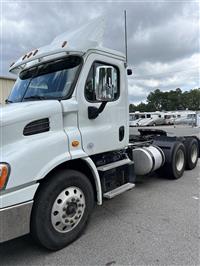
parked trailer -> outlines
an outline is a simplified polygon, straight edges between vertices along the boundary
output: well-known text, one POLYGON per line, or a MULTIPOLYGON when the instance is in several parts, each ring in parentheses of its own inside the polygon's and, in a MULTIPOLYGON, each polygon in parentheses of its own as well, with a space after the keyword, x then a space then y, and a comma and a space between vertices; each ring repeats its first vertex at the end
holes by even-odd
POLYGON ((138 122, 138 126, 153 126, 164 125, 165 123, 165 121, 161 114, 157 113, 151 113, 150 115, 149 113, 149 118, 142 119, 138 122))
MULTIPOLYGON (((139 121, 141 121, 143 119, 147 118, 147 115, 148 114, 144 113, 136 112, 138 113, 133 113, 129 114, 129 126, 133 127, 138 126, 139 121)), ((149 115, 148 115, 149 118, 151 116, 149 115)))
POLYGON ((177 117, 177 115, 173 112, 168 112, 164 114, 164 118, 166 126, 167 125, 174 125, 175 121, 175 120, 177 117))
POLYGON ((178 118, 175 119, 174 124, 177 125, 181 124, 184 125, 194 125, 192 126, 196 125, 197 115, 198 114, 194 111, 187 111, 178 118))
POLYGON ((103 199, 110 199, 134 187, 135 175, 146 175, 155 171, 161 171, 171 179, 181 178, 185 169, 192 169, 196 166, 199 154, 199 140, 194 137, 168 137, 165 132, 157 130, 140 130, 140 136, 129 136, 128 95, 126 60, 123 54, 106 48, 100 47, 93 41, 79 41, 73 49, 74 42, 67 41, 65 36, 61 35, 51 44, 24 55, 10 67, 10 72, 18 73, 18 78, 7 100, 7 105, 1 108, 1 114, 0 123, 1 127, 0 166, 0 225, 0 243, 5 241, 26 234, 30 232, 35 240, 40 244, 50 250, 59 250, 78 238, 82 233, 91 214, 94 204, 103 205, 103 199))

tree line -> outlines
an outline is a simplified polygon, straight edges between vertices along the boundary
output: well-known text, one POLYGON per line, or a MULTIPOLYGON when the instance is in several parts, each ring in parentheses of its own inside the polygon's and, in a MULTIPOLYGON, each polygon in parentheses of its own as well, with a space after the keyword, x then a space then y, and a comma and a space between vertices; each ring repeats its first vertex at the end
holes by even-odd
POLYGON ((196 89, 193 89, 189 91, 185 91, 183 92, 180 88, 176 88, 178 89, 167 91, 168 92, 163 92, 158 89, 154 90, 154 91, 149 93, 147 97, 147 103, 141 102, 141 103, 137 105, 131 104, 129 106, 129 111, 132 112, 138 111, 143 112, 166 111, 185 110, 187 109, 192 110, 196 110, 194 111, 200 110, 200 88, 196 89))

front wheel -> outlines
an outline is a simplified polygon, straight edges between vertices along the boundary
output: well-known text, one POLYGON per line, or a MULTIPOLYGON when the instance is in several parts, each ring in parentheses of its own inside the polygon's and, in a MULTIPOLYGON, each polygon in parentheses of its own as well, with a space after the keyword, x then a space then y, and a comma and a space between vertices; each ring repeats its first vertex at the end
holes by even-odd
POLYGON ((64 247, 79 237, 86 226, 87 221, 91 213, 94 203, 94 195, 92 185, 86 176, 78 171, 70 170, 61 170, 53 175, 40 186, 35 198, 31 218, 31 233, 34 239, 40 244, 50 250, 58 250, 64 247))

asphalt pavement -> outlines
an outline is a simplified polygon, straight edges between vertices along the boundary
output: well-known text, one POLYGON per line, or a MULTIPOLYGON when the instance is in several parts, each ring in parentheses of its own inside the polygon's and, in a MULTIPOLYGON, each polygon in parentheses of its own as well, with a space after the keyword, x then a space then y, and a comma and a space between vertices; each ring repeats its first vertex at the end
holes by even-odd
POLYGON ((155 175, 148 177, 138 178, 136 185, 134 189, 112 199, 104 201, 103 206, 96 206, 89 223, 83 235, 76 241, 64 249, 57 252, 50 252, 36 245, 29 235, 4 243, 0 245, 0 266, 7 265, 24 265, 28 266, 35 265, 68 265, 72 266, 85 265, 103 265, 107 266, 116 265, 162 265, 164 266, 179 265, 183 266, 200 265, 199 248, 200 244, 199 225, 199 211, 200 159, 197 166, 193 171, 185 171, 183 177, 177 180, 168 180, 155 175))

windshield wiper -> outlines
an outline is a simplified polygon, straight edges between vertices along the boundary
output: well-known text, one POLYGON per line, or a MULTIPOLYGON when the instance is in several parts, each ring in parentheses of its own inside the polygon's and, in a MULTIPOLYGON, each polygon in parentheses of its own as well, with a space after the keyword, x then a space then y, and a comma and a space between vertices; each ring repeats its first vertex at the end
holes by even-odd
POLYGON ((32 100, 30 99, 37 100, 43 100, 47 99, 47 98, 43 96, 33 95, 34 96, 25 97, 22 99, 29 100, 29 99, 32 100))

